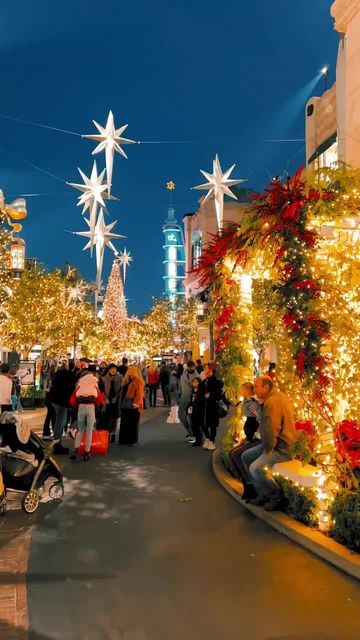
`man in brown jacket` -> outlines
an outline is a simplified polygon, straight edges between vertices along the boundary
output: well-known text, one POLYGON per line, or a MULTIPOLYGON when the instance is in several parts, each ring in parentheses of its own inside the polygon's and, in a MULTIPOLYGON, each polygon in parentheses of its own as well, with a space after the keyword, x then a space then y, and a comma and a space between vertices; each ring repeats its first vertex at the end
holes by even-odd
POLYGON ((255 396, 264 403, 259 413, 261 444, 244 452, 241 459, 249 478, 257 492, 258 498, 250 500, 250 504, 262 506, 269 511, 274 511, 281 507, 282 495, 278 486, 267 470, 277 463, 291 460, 290 447, 295 439, 295 427, 292 403, 288 397, 274 387, 274 382, 269 376, 260 376, 255 381, 254 390, 255 396))

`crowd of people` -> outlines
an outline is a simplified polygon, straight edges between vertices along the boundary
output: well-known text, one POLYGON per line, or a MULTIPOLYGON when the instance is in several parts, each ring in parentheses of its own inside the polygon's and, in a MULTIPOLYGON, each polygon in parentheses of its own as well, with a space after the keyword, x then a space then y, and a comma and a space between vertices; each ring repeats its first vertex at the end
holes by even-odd
POLYGON ((138 431, 141 412, 149 407, 156 407, 159 401, 159 389, 162 395, 162 406, 169 407, 178 406, 180 420, 186 430, 186 440, 194 446, 212 450, 216 447, 215 442, 219 420, 217 403, 222 397, 222 382, 217 378, 215 365, 210 364, 203 366, 201 361, 175 364, 162 361, 160 365, 153 361, 139 365, 130 363, 124 357, 120 364, 95 361, 89 364, 78 359, 62 362, 58 367, 54 364, 49 367, 44 383, 46 395, 45 402, 47 409, 43 430, 43 437, 56 439, 54 450, 56 454, 69 454, 69 448, 63 446, 62 439, 67 435, 75 438, 74 449, 70 452, 72 460, 77 458, 81 442, 85 439, 85 459, 89 460, 93 433, 95 429, 108 430, 110 443, 114 443, 118 432, 118 445, 135 445, 138 441, 138 431))
MULTIPOLYGON (((87 363, 77 359, 63 362, 58 366, 49 366, 45 382, 47 412, 43 429, 43 438, 52 438, 56 441, 54 451, 58 454, 68 454, 70 450, 61 443, 66 432, 74 438, 74 446, 71 452, 71 459, 77 458, 81 442, 85 440, 85 460, 89 459, 94 429, 108 430, 110 443, 114 443, 118 432, 118 445, 135 445, 138 441, 138 431, 141 412, 148 407, 156 407, 160 388, 164 407, 177 407, 178 416, 186 432, 186 440, 195 447, 214 450, 221 412, 218 404, 224 401, 222 380, 218 377, 215 363, 210 363, 203 366, 200 360, 177 364, 170 364, 163 360, 160 365, 153 361, 139 365, 129 363, 125 357, 120 364, 100 362, 87 363)), ((229 453, 233 470, 244 486, 243 499, 271 511, 282 507, 282 495, 270 472, 274 465, 291 459, 291 447, 296 437, 293 409, 290 399, 276 388, 275 364, 270 364, 268 374, 258 376, 254 382, 246 382, 242 387, 242 413, 245 419, 244 428, 244 439, 229 453)), ((21 409, 20 398, 21 382, 16 368, 3 363, 0 368, 0 404, 1 412, 21 409)))

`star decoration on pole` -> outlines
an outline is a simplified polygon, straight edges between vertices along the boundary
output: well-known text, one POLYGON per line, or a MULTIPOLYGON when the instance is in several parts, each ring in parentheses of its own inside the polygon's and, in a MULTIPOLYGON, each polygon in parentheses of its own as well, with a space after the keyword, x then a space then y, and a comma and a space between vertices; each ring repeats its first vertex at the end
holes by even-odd
POLYGON ((172 180, 168 182, 167 183, 167 190, 171 191, 176 189, 176 185, 172 180))
MULTIPOLYGON (((100 210, 95 228, 93 242, 96 247, 97 279, 96 280, 97 290, 100 291, 101 285, 101 280, 105 247, 110 248, 116 255, 117 251, 112 242, 113 239, 120 238, 124 238, 125 236, 113 233, 112 230, 117 221, 112 222, 108 225, 105 225, 102 208, 100 210)), ((90 239, 89 241, 83 250, 91 249, 91 227, 90 222, 86 217, 85 219, 89 227, 89 231, 81 232, 73 232, 74 234, 90 239)))
POLYGON ((126 247, 125 247, 123 252, 118 253, 118 259, 120 267, 122 267, 123 271, 123 275, 124 285, 126 281, 126 270, 128 266, 129 268, 132 261, 133 261, 133 257, 131 256, 130 252, 127 251, 126 247))
POLYGON ((105 169, 98 175, 96 161, 94 161, 92 171, 90 178, 85 175, 79 167, 78 170, 83 180, 83 184, 71 183, 67 183, 72 187, 82 192, 82 194, 78 199, 78 206, 83 205, 83 214, 90 208, 90 216, 89 220, 90 226, 90 253, 92 254, 94 244, 94 237, 98 206, 98 205, 104 209, 105 209, 104 199, 107 188, 107 184, 103 182, 106 170, 105 169))
POLYGON ((69 288, 68 291, 68 304, 70 304, 73 302, 82 302, 84 294, 84 286, 82 282, 77 282, 74 286, 69 288))
POLYGON ((127 156, 121 145, 130 144, 134 144, 135 141, 122 137, 123 132, 127 129, 128 125, 127 124, 115 130, 113 113, 110 110, 105 128, 103 127, 93 120, 94 125, 98 130, 99 134, 89 134, 82 136, 84 137, 98 142, 98 144, 91 154, 95 155, 105 150, 106 169, 107 175, 107 189, 110 196, 111 191, 114 155, 115 151, 127 159, 127 156))
POLYGON ((195 190, 208 190, 203 202, 204 203, 214 196, 215 200, 215 205, 219 234, 222 230, 223 220, 224 194, 236 200, 238 199, 229 188, 245 181, 244 179, 229 179, 229 177, 236 165, 232 165, 228 170, 223 173, 217 153, 213 162, 213 173, 211 174, 202 170, 201 172, 207 180, 209 182, 194 187, 195 190))

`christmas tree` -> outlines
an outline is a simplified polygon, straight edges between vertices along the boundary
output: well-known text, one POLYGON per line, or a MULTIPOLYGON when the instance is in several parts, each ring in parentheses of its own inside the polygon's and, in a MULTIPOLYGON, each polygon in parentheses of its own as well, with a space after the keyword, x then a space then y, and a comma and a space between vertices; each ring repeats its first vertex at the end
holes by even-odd
POLYGON ((120 349, 126 337, 127 331, 127 312, 123 284, 120 273, 119 263, 116 258, 113 263, 104 299, 103 314, 104 325, 107 332, 114 340, 116 345, 120 349))

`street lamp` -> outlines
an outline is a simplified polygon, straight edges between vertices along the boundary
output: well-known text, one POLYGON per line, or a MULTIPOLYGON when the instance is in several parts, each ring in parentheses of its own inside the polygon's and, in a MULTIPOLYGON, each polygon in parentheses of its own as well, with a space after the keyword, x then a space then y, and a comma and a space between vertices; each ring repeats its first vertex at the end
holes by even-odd
POLYGON ((14 237, 11 239, 10 250, 10 267, 14 277, 16 278, 20 278, 25 268, 25 244, 24 240, 19 237, 14 237))
POLYGON ((324 84, 325 92, 328 88, 329 68, 327 65, 324 65, 320 71, 324 78, 324 84))

